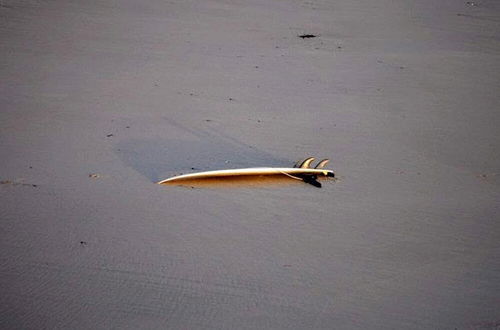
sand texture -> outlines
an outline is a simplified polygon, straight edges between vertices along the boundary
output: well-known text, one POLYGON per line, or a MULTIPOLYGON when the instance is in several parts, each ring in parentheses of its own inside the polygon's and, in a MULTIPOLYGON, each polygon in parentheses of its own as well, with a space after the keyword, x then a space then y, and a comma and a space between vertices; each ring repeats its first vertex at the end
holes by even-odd
POLYGON ((0 0, 0 329, 499 329, 500 320, 500 2, 495 0, 411 0, 0 0), (339 180, 324 181, 321 189, 295 181, 285 184, 188 187, 164 186, 154 182, 182 173, 244 167, 287 167, 307 156, 328 159, 339 180))

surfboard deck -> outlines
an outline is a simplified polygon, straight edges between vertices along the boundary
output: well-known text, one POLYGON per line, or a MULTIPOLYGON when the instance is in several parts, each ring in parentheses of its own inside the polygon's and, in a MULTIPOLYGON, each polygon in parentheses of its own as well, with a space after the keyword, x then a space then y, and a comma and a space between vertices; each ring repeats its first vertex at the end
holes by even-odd
POLYGON ((177 181, 202 179, 207 178, 216 178, 240 176, 255 176, 278 175, 284 175, 293 177, 302 180, 302 176, 317 176, 334 177, 333 171, 324 169, 300 168, 286 168, 264 167, 259 167, 257 168, 252 168, 232 169, 208 171, 202 172, 179 175, 158 182, 158 184, 165 184, 177 181))

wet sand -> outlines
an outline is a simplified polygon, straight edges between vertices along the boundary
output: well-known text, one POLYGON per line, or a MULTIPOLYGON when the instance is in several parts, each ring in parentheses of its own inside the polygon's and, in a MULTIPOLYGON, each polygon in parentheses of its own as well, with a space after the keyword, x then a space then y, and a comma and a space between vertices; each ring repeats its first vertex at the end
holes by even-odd
POLYGON ((3 0, 0 4, 0 266, 0 329, 166 329, 496 329, 500 324, 500 96, 500 3, 492 0, 477 1, 296 1, 292 0, 118 1, 3 0), (306 156, 328 159, 339 180, 324 183, 322 190, 302 183, 189 188, 154 184, 160 180, 180 173, 242 167, 287 166, 306 156))

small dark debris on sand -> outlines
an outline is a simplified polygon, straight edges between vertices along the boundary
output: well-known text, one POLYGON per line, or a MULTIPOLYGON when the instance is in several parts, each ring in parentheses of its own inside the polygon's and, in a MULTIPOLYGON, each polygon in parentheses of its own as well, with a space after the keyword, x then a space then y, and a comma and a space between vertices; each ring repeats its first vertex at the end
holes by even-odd
POLYGON ((114 134, 108 134, 105 136, 110 137, 114 136, 114 134))
POLYGON ((299 37, 303 39, 310 38, 315 38, 316 36, 317 35, 309 34, 302 34, 304 35, 299 35, 299 37))
POLYGON ((482 173, 475 176, 478 178, 479 178, 483 180, 494 179, 497 175, 497 173, 482 173))
POLYGON ((89 178, 100 178, 101 176, 99 174, 95 173, 91 173, 90 175, 89 173, 89 178))
POLYGON ((87 245, 87 242, 85 241, 80 241, 80 245, 85 246, 83 245, 87 245))

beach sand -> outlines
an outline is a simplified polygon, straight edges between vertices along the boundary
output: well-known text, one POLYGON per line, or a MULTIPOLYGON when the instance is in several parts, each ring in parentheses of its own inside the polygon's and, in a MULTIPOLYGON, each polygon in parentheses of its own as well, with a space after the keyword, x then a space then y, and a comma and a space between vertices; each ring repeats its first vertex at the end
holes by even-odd
POLYGON ((0 329, 496 329, 500 324, 500 2, 492 0, 467 1, 311 0, 143 0, 1 0, 0 5, 0 329), (339 180, 324 182, 322 189, 294 181, 288 184, 192 187, 162 186, 155 182, 180 173, 233 168, 267 166, 287 167, 308 155, 328 159, 339 180))

